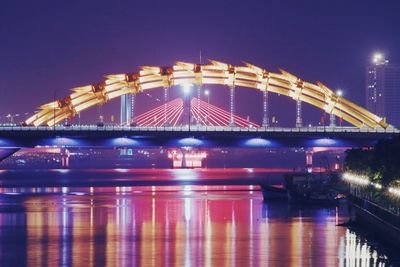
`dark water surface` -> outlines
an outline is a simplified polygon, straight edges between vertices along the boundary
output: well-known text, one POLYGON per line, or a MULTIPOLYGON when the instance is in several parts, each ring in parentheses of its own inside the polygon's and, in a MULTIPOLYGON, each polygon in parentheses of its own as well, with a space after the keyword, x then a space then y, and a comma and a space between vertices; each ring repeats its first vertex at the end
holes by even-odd
MULTIPOLYGON (((347 221, 347 208, 345 204, 333 207, 297 206, 284 201, 263 203, 261 192, 257 191, 257 186, 236 185, 232 186, 184 186, 99 187, 0 188, 0 266, 172 266, 391 266, 397 262, 383 247, 356 231, 338 225, 347 221)), ((192 170, 198 179, 202 178, 201 171, 192 170)))

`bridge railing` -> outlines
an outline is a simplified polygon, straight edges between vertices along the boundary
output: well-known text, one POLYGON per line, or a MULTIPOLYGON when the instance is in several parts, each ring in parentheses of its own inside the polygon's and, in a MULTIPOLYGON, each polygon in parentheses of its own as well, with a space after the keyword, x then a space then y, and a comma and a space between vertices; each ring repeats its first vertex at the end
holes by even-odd
POLYGON ((0 126, 0 132, 5 131, 138 131, 149 132, 147 131, 189 132, 204 132, 202 131, 210 132, 289 132, 305 132, 321 133, 325 132, 338 133, 346 132, 363 133, 400 133, 399 129, 393 128, 389 128, 385 129, 381 128, 373 129, 367 128, 347 127, 339 126, 331 127, 327 126, 297 127, 289 128, 291 127, 261 127, 257 128, 253 127, 240 127, 218 126, 202 126, 192 125, 189 127, 188 125, 171 127, 171 126, 146 127, 138 126, 127 126, 107 125, 103 126, 91 125, 74 125, 70 126, 41 127, 25 126, 26 127, 18 126, 0 126))

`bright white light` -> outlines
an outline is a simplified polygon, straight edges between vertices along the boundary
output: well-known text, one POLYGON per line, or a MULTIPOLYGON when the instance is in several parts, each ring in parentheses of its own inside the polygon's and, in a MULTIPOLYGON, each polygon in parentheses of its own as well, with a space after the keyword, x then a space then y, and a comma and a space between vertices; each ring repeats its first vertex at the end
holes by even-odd
POLYGON ((373 56, 373 62, 376 63, 377 63, 383 59, 383 55, 380 53, 375 53, 373 56))
POLYGON ((183 87, 183 91, 185 95, 191 94, 190 93, 192 86, 191 84, 184 84, 183 87))
POLYGON ((352 174, 350 173, 344 173, 343 175, 343 179, 351 183, 362 185, 369 185, 370 183, 369 179, 365 176, 352 174))
POLYGON ((185 187, 184 185, 184 194, 185 196, 193 194, 192 193, 191 186, 190 185, 186 185, 185 187))
POLYGON ((382 190, 382 185, 378 183, 373 183, 372 181, 371 185, 375 187, 375 188, 380 190, 381 188, 382 190))
POLYGON ((343 91, 340 89, 339 88, 336 92, 336 93, 339 97, 343 96, 343 91))
POLYGON ((373 63, 375 63, 377 65, 384 64, 388 63, 388 59, 387 61, 382 53, 375 53, 372 58, 373 63))
POLYGON ((210 91, 209 90, 205 90, 204 93, 206 96, 210 95, 210 91))
POLYGON ((400 188, 390 187, 389 187, 388 191, 393 194, 399 197, 400 197, 400 188))

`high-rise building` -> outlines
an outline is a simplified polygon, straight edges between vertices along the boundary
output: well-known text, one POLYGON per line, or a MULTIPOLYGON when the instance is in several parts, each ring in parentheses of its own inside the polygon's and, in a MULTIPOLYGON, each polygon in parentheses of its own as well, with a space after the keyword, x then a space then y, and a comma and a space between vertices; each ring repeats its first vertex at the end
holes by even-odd
POLYGON ((134 98, 132 94, 121 95, 120 115, 120 125, 130 125, 132 121, 133 115, 134 102, 134 98))
POLYGON ((378 53, 373 56, 372 61, 367 67, 366 74, 366 108, 370 111, 382 117, 385 117, 387 122, 397 127, 400 127, 400 64, 391 64, 383 55, 378 53))

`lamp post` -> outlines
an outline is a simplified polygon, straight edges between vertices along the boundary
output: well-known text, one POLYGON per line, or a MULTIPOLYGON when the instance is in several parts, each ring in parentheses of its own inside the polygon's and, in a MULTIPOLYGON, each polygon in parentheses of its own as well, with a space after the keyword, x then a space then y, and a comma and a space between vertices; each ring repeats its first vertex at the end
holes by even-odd
POLYGON ((209 113, 210 97, 210 92, 207 88, 204 92, 205 96, 207 96, 207 101, 208 105, 207 108, 206 121, 208 124, 209 118, 209 113))

